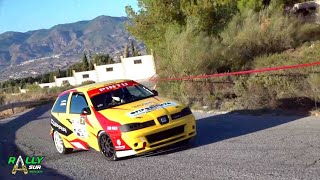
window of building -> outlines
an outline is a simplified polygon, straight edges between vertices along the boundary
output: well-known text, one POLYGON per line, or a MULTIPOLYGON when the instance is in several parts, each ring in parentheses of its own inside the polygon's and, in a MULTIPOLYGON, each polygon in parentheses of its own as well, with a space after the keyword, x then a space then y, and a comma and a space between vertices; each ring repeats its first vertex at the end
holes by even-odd
POLYGON ((134 60, 134 64, 142 64, 142 60, 140 59, 136 60, 134 60))
POLYGON ((105 71, 109 72, 113 71, 113 67, 110 67, 105 69, 107 70, 105 71))
POLYGON ((89 78, 89 74, 83 74, 83 76, 82 74, 83 78, 89 78))
POLYGON ((73 95, 72 93, 70 108, 70 113, 73 114, 80 114, 83 108, 89 107, 87 103, 84 95, 79 93, 74 93, 73 95))
POLYGON ((66 108, 69 95, 69 93, 66 94, 59 97, 58 98, 52 110, 52 112, 59 113, 66 113, 66 108))

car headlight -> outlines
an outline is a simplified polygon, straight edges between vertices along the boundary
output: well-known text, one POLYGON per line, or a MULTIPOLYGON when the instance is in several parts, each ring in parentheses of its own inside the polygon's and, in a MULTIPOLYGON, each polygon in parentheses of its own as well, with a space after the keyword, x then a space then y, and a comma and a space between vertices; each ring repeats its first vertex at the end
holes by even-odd
POLYGON ((128 132, 136 130, 141 129, 155 125, 155 124, 154 120, 150 120, 152 121, 148 121, 143 123, 133 123, 121 125, 120 128, 121 132, 128 132))
POLYGON ((171 115, 171 119, 174 120, 188 115, 192 114, 192 113, 189 107, 187 107, 183 109, 179 112, 171 115))

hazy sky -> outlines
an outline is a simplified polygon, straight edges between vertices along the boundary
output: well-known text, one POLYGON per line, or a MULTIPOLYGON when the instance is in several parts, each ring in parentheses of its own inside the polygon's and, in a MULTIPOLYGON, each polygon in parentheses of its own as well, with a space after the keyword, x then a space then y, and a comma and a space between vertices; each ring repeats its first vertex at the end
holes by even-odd
POLYGON ((84 20, 89 20, 101 15, 118 16, 126 16, 125 9, 125 5, 131 5, 135 9, 137 9, 137 0, 0 0, 0 20, 1 24, 0 29, 0 33, 8 31, 12 31, 25 32, 31 30, 41 29, 45 28, 46 29, 58 24, 69 23, 84 20))

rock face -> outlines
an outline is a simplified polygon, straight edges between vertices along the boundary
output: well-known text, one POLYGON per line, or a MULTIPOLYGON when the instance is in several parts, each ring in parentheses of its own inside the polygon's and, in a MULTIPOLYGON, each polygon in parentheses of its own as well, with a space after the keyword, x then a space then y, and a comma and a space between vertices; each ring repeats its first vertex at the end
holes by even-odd
MULTIPOLYGON (((19 74, 19 72, 12 72, 12 74, 5 73, 6 72, 21 68, 17 68, 17 66, 26 66, 24 65, 36 61, 55 61, 59 68, 64 68, 64 65, 69 65, 77 60, 82 55, 84 51, 90 51, 93 53, 108 53, 114 56, 119 56, 124 49, 126 43, 128 43, 129 39, 132 39, 125 29, 125 23, 129 20, 124 17, 118 17, 100 16, 90 21, 83 21, 67 24, 57 25, 49 29, 44 29, 26 32, 27 33, 15 32, 6 32, 0 35, 0 72, 1 80, 9 78, 19 78, 19 75, 11 76, 14 74, 19 74)), ((55 64, 42 62, 40 63, 32 63, 33 64, 33 74, 41 73, 42 69, 55 68, 55 64), (48 67, 34 67, 38 64, 52 64, 48 67)), ((135 43, 137 50, 143 51, 144 47, 143 43, 135 43)))
POLYGON ((293 10, 295 11, 304 10, 315 10, 319 8, 320 6, 320 1, 309 1, 307 2, 294 4, 293 10))
POLYGON ((294 5, 291 10, 291 12, 302 16, 306 18, 304 19, 309 22, 314 22, 320 24, 320 0, 316 0, 318 1, 309 1, 307 2, 294 4, 294 5))

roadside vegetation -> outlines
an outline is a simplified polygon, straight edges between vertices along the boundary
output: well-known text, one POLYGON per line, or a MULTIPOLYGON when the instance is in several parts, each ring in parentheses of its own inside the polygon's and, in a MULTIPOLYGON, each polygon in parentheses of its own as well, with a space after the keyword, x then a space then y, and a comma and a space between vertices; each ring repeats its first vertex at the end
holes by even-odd
MULTIPOLYGON (((252 0, 225 0, 221 1, 205 0, 190 1, 186 0, 153 1, 143 0, 138 0, 140 8, 136 13, 130 6, 126 8, 128 16, 133 23, 127 25, 128 31, 140 40, 146 43, 149 50, 153 50, 160 77, 181 77, 186 76, 230 72, 285 65, 290 65, 314 62, 320 60, 320 26, 314 23, 305 21, 306 17, 288 12, 286 8, 303 1, 287 0, 278 1, 252 0)), ((178 98, 196 108, 227 110, 255 109, 263 109, 310 110, 317 107, 319 100, 320 80, 319 67, 311 67, 302 69, 288 70, 251 75, 184 81, 169 81, 158 82, 159 91, 163 95, 178 98)))

